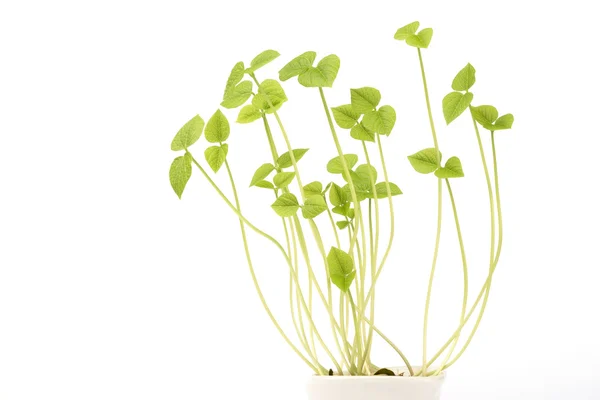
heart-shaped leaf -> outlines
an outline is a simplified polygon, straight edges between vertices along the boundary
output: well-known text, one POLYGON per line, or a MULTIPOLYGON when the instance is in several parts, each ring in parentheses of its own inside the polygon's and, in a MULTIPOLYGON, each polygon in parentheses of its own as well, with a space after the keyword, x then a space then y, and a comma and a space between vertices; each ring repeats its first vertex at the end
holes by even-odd
POLYGON ((306 87, 332 87, 338 72, 340 65, 339 57, 335 55, 328 55, 319 62, 316 67, 309 67, 297 77, 300 84, 306 87))
POLYGON ((308 51, 295 58, 283 67, 279 72, 279 78, 281 81, 285 81, 295 76, 297 76, 307 71, 313 64, 317 54, 313 51, 308 51))
POLYGON ((275 188, 273 184, 273 183, 270 182, 265 180, 261 180, 263 181, 258 181, 254 186, 261 188, 269 189, 273 189, 275 188))
POLYGON ((277 199, 271 206, 274 211, 281 217, 289 217, 295 215, 300 206, 297 199, 295 195, 291 193, 285 193, 280 196, 277 199))
POLYGON ((348 197, 345 191, 339 186, 337 184, 333 183, 330 188, 329 193, 329 197, 330 203, 334 206, 341 206, 347 203, 349 198, 348 197))
POLYGON ((323 194, 323 187, 321 182, 315 181, 304 186, 303 189, 304 192, 306 197, 313 196, 322 196, 323 194))
POLYGON ((288 100, 284 90, 276 80, 268 79, 261 83, 258 93, 253 97, 252 104, 257 108, 263 110, 267 113, 272 113, 280 108, 283 103, 288 100), (273 106, 274 110, 270 107, 269 100, 273 106))
MULTIPOLYGON (((376 184, 376 190, 377 196, 379 199, 388 197, 388 193, 387 186, 385 182, 380 182, 376 184)), ((395 184, 391 182, 388 182, 388 183, 390 187, 391 196, 401 195, 403 193, 402 192, 399 187, 395 184)), ((372 194, 370 194, 369 198, 373 198, 372 194)))
POLYGON ((377 171, 374 167, 367 164, 362 164, 357 167, 355 172, 359 180, 360 178, 360 183, 364 183, 368 185, 369 191, 371 188, 371 180, 376 183, 377 179, 377 171))
POLYGON ((264 180, 275 168, 272 164, 269 163, 265 163, 258 168, 254 174, 250 184, 250 187, 254 186, 260 181, 264 180))
POLYGON ((250 74, 254 72, 265 65, 269 63, 281 55, 275 50, 266 50, 255 57, 251 62, 250 67, 246 68, 246 73, 250 74))
POLYGON ((435 175, 439 178, 453 178, 464 177, 464 175, 461 163, 458 157, 450 157, 447 161, 444 167, 439 168, 435 171, 435 175))
MULTIPOLYGON (((333 174, 342 174, 344 171, 343 164, 341 159, 339 156, 330 160, 327 165, 327 171, 333 174)), ((348 170, 352 169, 354 165, 358 162, 358 156, 355 154, 345 154, 344 156, 348 170)))
POLYGON ((171 185, 176 194, 181 199, 182 194, 191 176, 192 172, 192 157, 190 153, 186 152, 185 155, 181 156, 175 158, 170 167, 169 176, 171 185))
POLYGON ((490 105, 483 105, 476 107, 471 107, 471 111, 475 120, 481 124, 484 128, 492 131, 495 129, 493 124, 498 118, 498 112, 496 108, 490 105))
POLYGON ((340 128, 346 129, 350 129, 354 127, 358 122, 359 117, 360 119, 360 114, 356 112, 351 104, 349 104, 336 107, 332 108, 333 115, 336 122, 340 128))
POLYGON ((495 121, 494 126, 494 130, 498 130, 511 129, 514 121, 514 116, 511 114, 507 114, 500 117, 495 121))
POLYGON ((283 188, 288 186, 293 180, 295 176, 295 172, 280 172, 275 175, 273 179, 273 182, 277 188, 283 188))
POLYGON ((306 198, 305 203, 302 208, 302 214, 304 218, 309 219, 314 218, 326 210, 327 210, 327 205, 323 196, 319 194, 315 196, 310 196, 306 198))
POLYGON ((357 140, 373 142, 375 142, 375 133, 364 126, 362 122, 353 127, 350 132, 351 137, 357 140))
POLYGON ((336 222, 337 227, 341 230, 342 230, 348 227, 349 225, 349 221, 340 221, 336 222))
MULTIPOLYGON (((293 166, 292 161, 289 152, 287 152, 283 154, 277 159, 277 165, 281 168, 288 168, 293 166)), ((297 163, 309 149, 294 149, 293 152, 294 158, 297 163)))
POLYGON ((354 109, 357 113, 363 114, 370 111, 375 109, 378 105, 381 99, 381 95, 380 91, 374 88, 370 87, 364 87, 356 89, 351 89, 351 104, 354 109))
POLYGON ((476 70, 469 62, 464 68, 460 70, 454 79, 452 83, 452 89, 456 91, 468 91, 474 84, 476 80, 475 76, 476 70))
POLYGON ((252 122, 260 118, 262 114, 260 110, 252 104, 248 104, 241 109, 238 115, 236 122, 244 124, 252 122))
POLYGON ((467 109, 471 102, 473 98, 473 94, 470 92, 464 93, 456 92, 452 92, 445 96, 442 102, 443 112, 447 125, 454 120, 459 116, 467 109))
POLYGON ((434 148, 427 148, 412 155, 408 156, 409 161, 413 167, 416 171, 423 174, 427 174, 433 172, 438 169, 439 163, 442 157, 441 153, 434 148))
POLYGON ((224 101, 228 94, 243 78, 244 74, 244 62, 237 62, 232 69, 227 81, 226 86, 224 92, 223 99, 224 101))
POLYGON ((386 105, 381 107, 376 111, 371 111, 366 113, 361 123, 369 130, 379 134, 388 135, 390 134, 395 124, 396 120, 396 113, 394 109, 390 106, 386 105))
POLYGON ((414 47, 421 48, 428 48, 432 38, 433 32, 433 28, 426 28, 421 30, 418 34, 409 36, 405 39, 407 44, 414 47))
POLYGON ((211 168, 215 173, 220 169, 224 162, 226 158, 228 151, 228 144, 224 144, 221 146, 214 146, 208 147, 205 151, 205 158, 207 162, 211 168))
POLYGON ((221 103, 221 107, 222 106, 229 109, 236 108, 240 106, 246 102, 251 95, 253 86, 251 81, 243 81, 236 86, 225 95, 224 99, 221 103))
POLYGON ((420 24, 417 20, 403 27, 399 28, 394 36, 395 40, 405 40, 410 36, 414 35, 418 29, 420 24))
POLYGON ((332 282, 343 292, 347 292, 355 276, 355 272, 354 263, 351 257, 345 252, 335 247, 332 247, 327 257, 327 263, 330 277, 332 282))
POLYGON ((204 128, 205 123, 199 115, 196 115, 183 126, 177 133, 172 141, 171 146, 171 150, 176 151, 182 150, 186 149, 197 141, 200 137, 204 128))
POLYGON ((206 125, 205 136, 208 142, 213 143, 220 143, 226 141, 229 136, 230 132, 230 126, 228 121, 224 114, 218 109, 209 120, 206 125))

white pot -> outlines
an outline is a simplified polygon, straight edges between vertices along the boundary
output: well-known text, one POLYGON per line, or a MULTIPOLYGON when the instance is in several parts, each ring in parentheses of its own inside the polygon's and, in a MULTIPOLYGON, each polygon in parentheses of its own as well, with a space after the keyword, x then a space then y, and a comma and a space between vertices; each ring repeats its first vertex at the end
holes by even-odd
MULTIPOLYGON (((441 395, 441 388, 445 378, 445 371, 436 377, 410 377, 407 372, 404 376, 313 376, 309 379, 307 386, 308 400, 315 400, 439 400, 441 395)), ((391 368, 396 373, 406 371, 402 368, 391 368)))

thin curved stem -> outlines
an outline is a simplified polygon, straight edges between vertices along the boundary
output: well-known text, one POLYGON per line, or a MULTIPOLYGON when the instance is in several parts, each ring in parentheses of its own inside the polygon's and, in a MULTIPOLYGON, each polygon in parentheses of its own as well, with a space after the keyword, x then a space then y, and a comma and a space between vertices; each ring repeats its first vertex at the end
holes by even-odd
POLYGON ((413 368, 407 358, 401 350, 385 335, 384 335, 382 331, 372 324, 370 320, 366 319, 365 320, 366 322, 372 326, 375 332, 395 350, 402 359, 405 364, 407 367, 411 376, 415 375, 414 374, 413 368))

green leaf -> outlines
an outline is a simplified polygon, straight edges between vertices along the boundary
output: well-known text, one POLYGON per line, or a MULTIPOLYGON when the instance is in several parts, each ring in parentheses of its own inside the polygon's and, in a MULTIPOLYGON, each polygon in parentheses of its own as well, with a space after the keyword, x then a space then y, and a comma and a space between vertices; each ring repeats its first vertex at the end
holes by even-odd
POLYGON ((304 186, 303 189, 307 197, 310 196, 323 195, 323 187, 321 182, 315 181, 304 186))
POLYGON ((266 111, 264 112, 271 113, 279 109, 284 102, 288 100, 284 91, 280 84, 276 80, 268 79, 261 83, 258 92, 253 98, 252 103, 255 107, 266 111), (269 104, 269 98, 275 109, 276 110, 272 110, 269 104))
POLYGON ((475 75, 476 71, 474 67, 470 63, 469 62, 464 68, 460 70, 454 79, 452 83, 452 89, 456 91, 468 91, 474 84, 476 80, 475 75))
POLYGON ((345 204, 340 206, 333 207, 332 212, 343 216, 349 216, 350 204, 348 203, 345 204))
POLYGON ((302 208, 302 214, 304 218, 309 219, 314 218, 326 210, 327 210, 327 205, 323 196, 319 194, 315 196, 310 196, 306 198, 304 206, 302 208))
POLYGON ((339 70, 340 64, 340 59, 335 55, 328 55, 319 62, 316 67, 308 67, 307 70, 301 73, 298 78, 298 82, 305 87, 332 87, 333 84, 339 70))
MULTIPOLYGON (((287 152, 283 154, 277 159, 277 165, 281 168, 288 168, 293 166, 292 161, 289 152, 287 152)), ((309 149, 294 149, 293 152, 294 157, 296 162, 298 162, 309 149)))
POLYGON ((356 169, 356 173, 360 180, 365 183, 369 185, 369 189, 371 185, 371 178, 375 183, 377 180, 377 170, 372 166, 367 165, 369 164, 360 164, 356 169))
MULTIPOLYGON (((357 199, 360 202, 370 197, 369 187, 368 187, 366 183, 360 183, 354 180, 353 182, 357 199)), ((346 192, 346 196, 350 199, 352 198, 350 188, 348 184, 346 184, 342 189, 346 192)))
POLYGON ((493 124, 498 118, 498 112, 496 108, 490 105, 483 105, 476 107, 471 107, 472 114, 476 121, 480 123, 485 129, 491 130, 495 129, 493 124))
POLYGON ((265 163, 258 168, 254 174, 252 180, 250 184, 250 187, 255 185, 260 181, 264 180, 275 168, 272 164, 268 163, 265 163))
POLYGON ((458 157, 450 157, 447 161, 444 167, 440 168, 435 171, 435 175, 439 178, 453 178, 464 177, 464 175, 461 163, 458 157))
POLYGON ((339 186, 337 184, 333 183, 330 188, 329 193, 329 197, 330 203, 334 206, 341 206, 347 203, 348 202, 348 198, 345 191, 339 186))
POLYGON ((246 68, 246 73, 250 74, 254 72, 265 65, 269 63, 281 55, 277 51, 273 50, 266 50, 255 57, 251 62, 250 67, 246 68))
POLYGON ((332 247, 327 257, 327 261, 329 273, 332 282, 343 292, 347 292, 355 276, 354 262, 349 254, 335 247, 332 247))
POLYGON ((447 124, 448 124, 454 120, 459 116, 467 109, 471 102, 473 98, 473 94, 470 92, 465 93, 455 92, 451 92, 443 98, 442 104, 444 117, 447 124))
POLYGON ((252 82, 248 81, 243 81, 232 89, 225 95, 224 99, 221 103, 221 107, 222 106, 229 109, 236 108, 240 106, 245 103, 252 94, 252 82))
POLYGON ((378 111, 371 111, 366 113, 362 121, 363 125, 368 129, 379 134, 388 135, 390 134, 395 124, 396 120, 396 113, 394 109, 390 106, 381 106, 378 111))
POLYGON ((435 171, 438 167, 438 163, 442 156, 440 151, 436 152, 435 148, 427 148, 407 157, 415 170, 420 173, 427 174, 435 171))
POLYGON ((273 182, 277 188, 281 188, 286 187, 292 182, 295 176, 295 172, 280 172, 275 175, 273 179, 273 182))
POLYGON ((494 130, 498 130, 511 129, 514 121, 514 116, 511 114, 507 114, 500 117, 495 121, 494 126, 494 130))
POLYGON ((382 368, 375 372, 374 375, 381 375, 392 376, 396 376, 394 372, 386 368, 382 368))
POLYGON ((348 227, 349 225, 349 221, 340 221, 336 222, 337 227, 341 230, 342 230, 348 227))
POLYGON ((228 121, 224 114, 218 109, 209 120, 206 125, 205 136, 208 142, 213 143, 220 143, 226 141, 229 136, 230 132, 230 126, 228 121))
POLYGON ((246 123, 250 123, 260 118, 262 114, 260 110, 252 104, 248 104, 241 109, 238 115, 238 117, 236 122, 244 124, 246 123))
POLYGON ((190 120, 178 131, 173 140, 171 144, 171 150, 176 151, 183 150, 195 143, 200 137, 205 124, 201 117, 197 115, 190 120))
POLYGON ((244 62, 237 62, 232 69, 227 81, 226 86, 224 91, 223 100, 224 100, 232 89, 243 79, 244 73, 244 62))
MULTIPOLYGON (((380 182, 376 184, 376 189, 377 197, 380 198, 384 198, 388 197, 388 193, 386 183, 384 182, 380 182)), ((395 184, 391 182, 388 182, 390 187, 391 196, 401 195, 403 193, 402 192, 399 187, 395 184)))
POLYGON ((357 140, 373 142, 375 142, 375 132, 371 131, 364 126, 362 122, 353 127, 350 132, 351 137, 357 140))
POLYGON ((415 21, 403 27, 398 29, 394 37, 397 40, 405 40, 410 36, 414 35, 419 27, 420 23, 417 21, 415 21))
MULTIPOLYGON (((344 171, 343 165, 340 157, 339 156, 330 160, 327 165, 327 171, 334 174, 342 174, 344 171)), ((345 154, 344 156, 348 169, 352 169, 358 161, 358 156, 355 154, 345 154)))
POLYGON ((208 147, 205 151, 205 158, 207 162, 211 168, 215 173, 220 169, 224 162, 226 158, 228 151, 228 144, 224 144, 221 146, 214 146, 208 147))
POLYGON ((355 111, 361 114, 368 112, 375 109, 378 105, 381 99, 380 91, 374 88, 370 87, 362 87, 364 88, 351 89, 351 104, 355 111))
POLYGON ((254 186, 261 188, 272 189, 274 189, 275 188, 273 184, 271 182, 264 180, 260 180, 262 181, 258 181, 254 186))
POLYGON ((171 185, 177 196, 181 199, 182 194, 191 176, 192 172, 192 157, 190 153, 186 152, 185 155, 181 156, 175 158, 170 167, 169 176, 171 185))
POLYGON ((335 120, 339 127, 345 129, 349 129, 353 127, 358 123, 358 119, 360 118, 360 114, 356 112, 351 104, 349 104, 336 107, 332 108, 333 115, 335 120))
POLYGON ((301 74, 307 71, 313 64, 317 54, 313 51, 308 51, 295 58, 283 67, 279 72, 279 78, 281 81, 285 81, 293 77, 301 74))
POLYGON ((418 34, 409 36, 406 39, 406 43, 411 46, 419 48, 427 48, 431 41, 433 33, 433 28, 426 28, 421 30, 418 34))
POLYGON ((272 208, 279 216, 284 217, 289 217, 295 215, 300 206, 297 199, 295 195, 291 193, 284 193, 272 204, 272 208))

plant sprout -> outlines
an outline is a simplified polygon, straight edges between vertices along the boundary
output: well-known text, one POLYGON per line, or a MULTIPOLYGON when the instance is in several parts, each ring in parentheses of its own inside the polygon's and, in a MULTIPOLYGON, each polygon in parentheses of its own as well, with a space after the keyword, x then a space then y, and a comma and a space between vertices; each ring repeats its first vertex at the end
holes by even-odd
POLYGON ((372 86, 350 89, 349 103, 330 108, 324 93, 334 85, 340 66, 340 59, 332 54, 317 60, 316 52, 308 51, 291 60, 280 69, 277 79, 258 79, 257 72, 280 56, 275 50, 267 50, 255 57, 247 68, 242 61, 234 65, 227 80, 221 105, 225 109, 238 109, 236 123, 247 124, 262 120, 265 134, 265 157, 259 161, 249 185, 254 190, 267 190, 273 194, 273 217, 281 220, 282 238, 266 233, 253 222, 241 204, 236 181, 228 161, 228 141, 231 131, 229 120, 219 108, 206 122, 197 114, 176 133, 171 145, 172 151, 184 151, 171 164, 169 176, 172 188, 180 199, 195 166, 238 219, 245 254, 255 289, 268 316, 285 341, 304 363, 318 375, 395 375, 388 369, 379 367, 372 362, 371 351, 374 334, 379 335, 401 358, 411 376, 435 376, 454 364, 467 349, 480 324, 485 311, 494 273, 500 257, 503 233, 495 139, 495 131, 512 128, 513 116, 508 114, 499 117, 496 108, 490 105, 472 106, 474 96, 471 89, 475 83, 475 69, 470 63, 459 71, 451 85, 452 91, 442 99, 442 113, 448 125, 469 110, 487 184, 491 220, 489 273, 475 301, 469 306, 469 282, 467 258, 451 181, 464 176, 460 158, 453 156, 443 159, 434 123, 422 53, 430 44, 434 32, 430 27, 420 30, 418 21, 398 29, 394 38, 416 49, 420 68, 433 145, 408 156, 408 160, 417 173, 434 175, 437 188, 437 218, 431 267, 425 300, 421 367, 414 368, 401 350, 377 326, 375 318, 376 286, 393 246, 395 232, 394 197, 403 194, 398 185, 390 180, 385 160, 384 142, 393 131, 397 117, 393 107, 382 103, 382 93, 372 86), (450 201, 463 266, 463 294, 460 318, 446 343, 431 357, 427 347, 430 303, 441 237, 444 188, 450 201), (278 111, 288 100, 281 83, 294 79, 302 86, 318 94, 324 110, 323 123, 327 123, 334 150, 328 162, 323 162, 328 173, 323 180, 305 181, 300 167, 302 158, 310 149, 294 147, 278 111), (289 272, 289 308, 294 329, 293 334, 285 331, 269 307, 255 273, 251 250, 247 241, 248 229, 263 237, 282 257, 278 260, 289 272), (203 134, 209 145, 204 152, 204 160, 214 175, 225 167, 232 195, 228 197, 213 179, 204 164, 193 156, 190 148, 203 134), (490 132, 492 155, 492 174, 489 170, 479 126, 490 132), (362 148, 362 155, 343 152, 342 140, 358 140, 362 148), (462 346, 458 347, 465 325, 479 309, 473 326, 462 346), (328 320, 326 324, 317 324, 314 317, 318 308, 325 310, 328 320), (275 144, 275 135, 280 135, 286 145, 282 152, 275 144), (387 240, 380 233, 383 224, 390 225, 387 240), (309 252, 309 244, 316 245, 317 252, 309 252), (374 160, 381 164, 381 174, 374 165, 374 160), (333 243, 326 243, 326 235, 332 236, 333 243), (438 367, 431 368, 439 358, 438 367))

